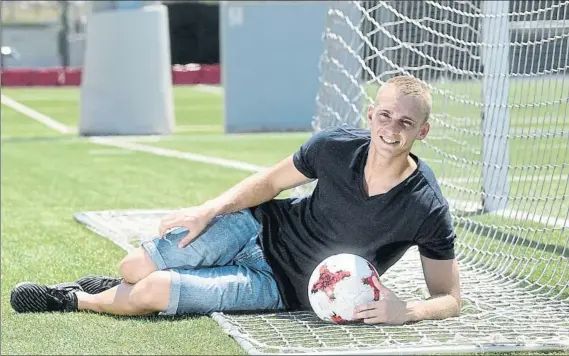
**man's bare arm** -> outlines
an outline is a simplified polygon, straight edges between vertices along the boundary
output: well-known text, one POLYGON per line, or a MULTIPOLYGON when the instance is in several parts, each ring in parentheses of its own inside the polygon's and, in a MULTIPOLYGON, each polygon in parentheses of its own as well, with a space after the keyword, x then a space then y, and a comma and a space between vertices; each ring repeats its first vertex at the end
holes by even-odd
POLYGON ((189 232, 179 244, 180 247, 184 247, 202 232, 206 226, 215 216, 239 211, 265 202, 275 197, 283 191, 311 181, 295 167, 292 155, 267 170, 254 174, 243 180, 216 198, 197 206, 186 209, 181 209, 163 217, 159 225, 159 235, 163 237, 170 228, 185 227, 189 232))
POLYGON ((223 214, 239 211, 265 202, 275 197, 285 190, 290 189, 311 181, 296 169, 291 155, 272 167, 264 171, 256 173, 248 177, 214 199, 210 200, 203 204, 203 207, 207 209, 211 217, 223 214))
POLYGON ((461 307, 461 301, 459 271, 457 260, 434 260, 421 256, 425 280, 431 296, 428 300, 420 301, 412 301, 407 303, 409 321, 417 321, 431 319, 444 319, 460 315, 461 307))
POLYGON ((383 298, 378 301, 363 304, 356 307, 354 318, 359 319, 368 324, 378 324, 378 323, 399 325, 404 323, 429 319, 443 319, 459 315, 461 308, 460 287, 457 260, 434 260, 421 256, 425 278, 431 297, 427 300, 406 302, 402 300, 380 282, 378 278, 374 277, 374 284, 378 287, 383 298))

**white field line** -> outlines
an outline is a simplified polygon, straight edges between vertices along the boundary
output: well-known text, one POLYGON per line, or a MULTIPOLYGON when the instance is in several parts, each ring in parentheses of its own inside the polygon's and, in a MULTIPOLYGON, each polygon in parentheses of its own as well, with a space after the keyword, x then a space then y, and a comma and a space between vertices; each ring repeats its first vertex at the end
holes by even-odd
MULTIPOLYGON (((507 219, 511 219, 521 221, 529 220, 538 223, 554 227, 558 229, 569 229, 569 216, 564 217, 560 216, 556 218, 531 213, 527 212, 508 209, 503 209, 485 213, 488 215, 496 216, 507 219)), ((481 201, 476 201, 452 199, 448 199, 452 209, 469 212, 480 211, 483 207, 481 201)))
POLYGON ((422 160, 430 164, 442 164, 447 163, 444 160, 440 159, 422 158, 422 160))
MULTIPOLYGON (((90 137, 89 141, 102 145, 117 147, 133 151, 138 151, 145 152, 157 155, 171 157, 193 161, 212 164, 251 172, 258 172, 267 168, 239 161, 219 158, 167 149, 160 148, 133 143, 114 138, 98 137, 90 137)), ((2 103, 27 116, 42 123, 51 128, 61 133, 73 132, 68 127, 12 99, 2 95, 2 103)))
POLYGON ((504 218, 508 218, 516 220, 528 220, 539 223, 545 225, 553 226, 559 229, 569 229, 569 215, 564 218, 562 216, 556 217, 558 218, 544 216, 526 212, 510 210, 511 209, 505 209, 490 213, 490 214, 494 214, 504 218))
MULTIPOLYGON (((525 182, 544 183, 554 181, 565 180, 569 180, 569 174, 553 175, 550 176, 546 175, 532 175, 531 174, 524 176, 509 176, 508 179, 509 182, 525 182)), ((460 177, 456 178, 441 179, 442 181, 452 183, 476 183, 481 181, 483 179, 480 177, 460 177)))
POLYGON ((117 147, 131 150, 149 153, 156 155, 170 157, 192 161, 216 165, 228 168, 232 168, 250 172, 258 172, 266 169, 267 167, 258 166, 244 162, 208 156, 186 152, 182 152, 170 149, 159 148, 130 142, 126 142, 119 139, 100 137, 90 137, 89 141, 102 145, 117 147))
POLYGON ((195 86, 197 87, 196 88, 202 91, 220 95, 224 93, 223 88, 222 86, 213 85, 199 84, 195 86))
POLYGON ((208 131, 221 130, 223 129, 223 125, 178 125, 173 129, 177 132, 199 132, 208 131))
POLYGON ((4 95, 1 95, 1 103, 12 109, 17 111, 29 117, 50 128, 60 133, 71 133, 75 130, 65 125, 22 104, 4 95))
MULTIPOLYGON (((251 172, 258 172, 267 169, 267 167, 259 166, 239 161, 207 156, 186 152, 182 152, 170 149, 159 148, 130 142, 122 141, 121 139, 104 137, 90 137, 89 141, 97 144, 121 148, 129 150, 144 152, 156 155, 169 157, 204 163, 251 172)), ((539 223, 552 225, 559 228, 569 228, 569 222, 566 217, 565 220, 539 216, 526 212, 507 210, 503 210, 492 214, 499 214, 505 217, 516 217, 534 221, 539 223)), ((21 104, 17 103, 25 110, 17 110, 27 116, 36 115, 45 116, 21 104)), ((467 205, 475 205, 479 203, 467 201, 467 205)))

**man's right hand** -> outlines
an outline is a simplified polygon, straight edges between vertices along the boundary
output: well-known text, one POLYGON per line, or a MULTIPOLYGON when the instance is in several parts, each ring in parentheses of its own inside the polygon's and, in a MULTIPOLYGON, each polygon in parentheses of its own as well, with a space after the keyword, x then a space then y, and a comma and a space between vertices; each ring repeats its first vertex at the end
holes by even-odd
POLYGON ((159 227, 159 234, 162 239, 167 231, 173 228, 183 227, 187 229, 189 232, 180 242, 178 246, 182 249, 184 247, 196 238, 205 228, 212 219, 213 219, 214 215, 211 210, 203 206, 192 207, 178 210, 162 218, 159 227))

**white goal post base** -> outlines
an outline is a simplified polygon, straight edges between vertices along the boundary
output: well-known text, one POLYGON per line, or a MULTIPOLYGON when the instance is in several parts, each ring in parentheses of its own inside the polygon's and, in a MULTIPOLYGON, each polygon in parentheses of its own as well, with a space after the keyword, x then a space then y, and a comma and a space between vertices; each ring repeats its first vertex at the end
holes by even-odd
POLYGON ((81 112, 79 131, 80 135, 136 135, 167 134, 173 132, 174 120, 168 14, 166 6, 158 4, 134 9, 123 9, 95 12, 90 15, 87 30, 87 42, 81 89, 81 112))

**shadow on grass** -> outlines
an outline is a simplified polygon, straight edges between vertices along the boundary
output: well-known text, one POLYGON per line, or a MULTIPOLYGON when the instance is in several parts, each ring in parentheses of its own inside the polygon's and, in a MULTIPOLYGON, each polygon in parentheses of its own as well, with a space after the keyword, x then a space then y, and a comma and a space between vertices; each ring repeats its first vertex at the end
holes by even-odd
MULTIPOLYGON (((209 318, 213 317, 217 314, 232 316, 251 316, 274 315, 288 315, 296 313, 294 312, 287 312, 283 310, 246 310, 242 311, 223 312, 225 313, 218 312, 211 314, 201 314, 193 313, 195 314, 172 315, 159 315, 159 313, 155 313, 151 315, 141 316, 113 315, 111 314, 99 313, 91 311, 84 311, 85 313, 96 314, 116 319, 117 320, 139 320, 147 322, 167 322, 185 320, 194 320, 206 317, 209 318)), ((300 310, 295 312, 301 312, 300 310)))
POLYGON ((98 315, 114 319, 118 321, 138 321, 151 323, 155 323, 172 322, 186 320, 194 320, 202 318, 207 317, 207 315, 197 314, 173 315, 160 315, 157 313, 152 315, 140 316, 116 315, 86 311, 85 313, 98 315))

